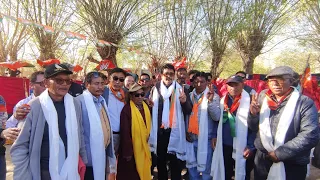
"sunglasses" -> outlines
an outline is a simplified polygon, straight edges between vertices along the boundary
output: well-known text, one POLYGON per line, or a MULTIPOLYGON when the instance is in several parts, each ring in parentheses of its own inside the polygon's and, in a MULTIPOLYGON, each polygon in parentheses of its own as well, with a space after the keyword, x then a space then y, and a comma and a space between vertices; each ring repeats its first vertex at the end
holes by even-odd
POLYGON ((139 81, 145 82, 149 82, 151 80, 148 78, 144 79, 142 79, 139 81))
POLYGON ((145 95, 144 91, 143 93, 137 93, 133 95, 136 97, 141 97, 139 96, 143 97, 145 96, 145 95))
POLYGON ((52 80, 54 80, 57 84, 62 85, 63 85, 65 81, 66 85, 70 85, 72 83, 72 79, 66 79, 56 78, 52 78, 52 80))
POLYGON ((119 79, 120 82, 124 82, 125 79, 124 78, 120 78, 116 76, 114 76, 112 77, 113 81, 118 81, 119 79))
POLYGON ((44 81, 40 81, 42 82, 32 82, 33 84, 37 84, 43 87, 45 86, 44 83, 44 81))

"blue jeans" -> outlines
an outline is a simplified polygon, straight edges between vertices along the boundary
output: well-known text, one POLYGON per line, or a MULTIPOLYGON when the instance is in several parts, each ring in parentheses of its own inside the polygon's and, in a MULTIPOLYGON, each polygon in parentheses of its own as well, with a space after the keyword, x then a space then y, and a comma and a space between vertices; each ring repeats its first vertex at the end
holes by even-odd
MULTIPOLYGON (((206 167, 205 171, 201 172, 198 171, 197 168, 197 167, 190 168, 188 169, 189 173, 189 176, 190 180, 212 180, 212 176, 210 175, 211 171, 211 165, 213 153, 213 150, 211 144, 211 140, 212 139, 208 140, 208 145, 207 156, 206 167), (200 176, 200 172, 201 174, 202 172, 202 176, 200 176)), ((198 140, 197 140, 193 142, 194 149, 196 157, 197 159, 197 152, 198 144, 198 140)))

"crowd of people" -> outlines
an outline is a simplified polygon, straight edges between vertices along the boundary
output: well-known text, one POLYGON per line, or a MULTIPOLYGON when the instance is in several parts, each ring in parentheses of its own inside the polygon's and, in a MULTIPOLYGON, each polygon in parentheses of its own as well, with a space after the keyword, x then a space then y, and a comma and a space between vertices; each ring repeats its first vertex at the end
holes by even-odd
POLYGON ((146 72, 139 75, 128 73, 120 68, 114 68, 106 74, 96 71, 87 73, 82 86, 72 81, 71 76, 72 72, 65 64, 53 64, 46 67, 44 71, 34 72, 30 78, 30 87, 33 92, 29 97, 18 102, 13 111, 13 115, 7 120, 4 98, 0 98, 0 119, 3 125, 0 129, 0 180, 6 179, 5 150, 3 145, 6 139, 14 141, 10 151, 12 162, 14 166, 13 174, 14 180, 100 180, 104 179, 131 180, 151 180, 156 166, 158 180, 173 179, 214 180, 250 180, 252 170, 255 180, 305 180, 310 159, 310 150, 317 145, 319 138, 318 113, 314 103, 311 99, 301 94, 298 87, 295 72, 288 66, 276 67, 267 74, 266 79, 268 88, 259 93, 245 84, 246 72, 239 71, 226 80, 227 94, 221 97, 216 93, 220 90, 213 84, 211 74, 194 70, 187 71, 183 66, 177 69, 172 64, 166 64, 161 68, 159 80, 146 72), (188 173, 184 178, 181 174, 183 169, 187 169, 188 173))

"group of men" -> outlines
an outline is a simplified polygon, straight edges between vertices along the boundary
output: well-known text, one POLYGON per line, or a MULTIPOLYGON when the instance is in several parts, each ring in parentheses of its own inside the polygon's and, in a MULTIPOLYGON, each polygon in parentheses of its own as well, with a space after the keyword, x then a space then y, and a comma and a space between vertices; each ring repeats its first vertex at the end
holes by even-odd
POLYGON ((218 89, 211 83, 211 79, 207 73, 196 71, 187 72, 186 68, 175 69, 172 64, 165 64, 161 69, 161 80, 153 84, 149 74, 141 74, 137 80, 120 68, 113 68, 107 76, 99 72, 91 72, 86 75, 84 82, 86 88, 81 95, 74 97, 68 94, 72 81, 70 77, 71 71, 61 63, 47 66, 44 72, 35 72, 29 80, 34 94, 16 104, 13 114, 6 123, 6 129, 0 127, 1 141, 8 139, 15 140, 10 151, 14 168, 14 179, 58 180, 85 179, 114 179, 117 172, 116 165, 120 141, 120 114, 125 104, 126 92, 137 81, 143 87, 146 102, 150 107, 152 113, 151 130, 148 140, 153 161, 151 168, 157 167, 159 180, 166 180, 170 178, 174 180, 182 179, 181 172, 185 165, 188 169, 189 179, 196 180, 201 179, 205 180, 216 179, 237 180, 250 179, 251 172, 254 168, 254 179, 259 180, 265 179, 296 180, 305 179, 309 160, 310 150, 319 142, 318 113, 313 101, 300 93, 293 85, 295 72, 288 66, 277 67, 269 72, 266 79, 269 88, 257 94, 253 89, 245 85, 246 74, 240 71, 226 80, 227 94, 221 97, 216 93, 218 89))

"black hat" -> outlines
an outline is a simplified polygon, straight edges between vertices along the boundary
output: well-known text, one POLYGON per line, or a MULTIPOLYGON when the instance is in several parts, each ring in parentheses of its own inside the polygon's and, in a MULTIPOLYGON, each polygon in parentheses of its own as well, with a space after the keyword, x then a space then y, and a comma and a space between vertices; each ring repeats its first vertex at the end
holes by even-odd
POLYGON ((72 71, 69 70, 68 67, 63 64, 52 64, 48 66, 47 66, 45 70, 44 75, 45 78, 49 78, 56 75, 60 73, 71 74, 72 74, 72 71))
POLYGON ((243 83, 243 78, 239 76, 235 75, 230 76, 227 80, 226 83, 226 84, 234 82, 232 83, 243 83))
POLYGON ((289 75, 293 77, 295 72, 288 66, 281 66, 277 67, 271 70, 267 76, 266 77, 267 79, 272 76, 276 76, 289 75))

